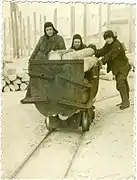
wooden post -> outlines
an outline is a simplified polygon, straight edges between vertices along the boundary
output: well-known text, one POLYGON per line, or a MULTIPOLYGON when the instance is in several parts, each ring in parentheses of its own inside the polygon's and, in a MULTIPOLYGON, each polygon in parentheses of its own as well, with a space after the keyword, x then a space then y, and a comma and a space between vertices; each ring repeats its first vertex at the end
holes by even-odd
POLYGON ((87 4, 84 4, 84 23, 83 21, 84 27, 84 42, 86 45, 87 39, 87 4))
POLYGON ((6 20, 4 18, 4 55, 8 54, 7 53, 7 38, 6 35, 7 37, 6 28, 6 20))
POLYGON ((44 19, 43 17, 44 20, 44 24, 46 21, 46 16, 44 16, 44 19))
POLYGON ((44 34, 43 33, 43 29, 42 26, 43 28, 42 23, 42 17, 40 13, 40 35, 44 34))
POLYGON ((75 7, 73 5, 71 8, 71 38, 75 33, 75 7))
POLYGON ((101 46, 102 40, 102 4, 99 4, 99 43, 101 46))
POLYGON ((24 17, 23 20, 23 55, 26 56, 26 31, 24 17))
POLYGON ((11 29, 12 31, 11 26, 11 18, 8 18, 9 28, 9 36, 10 50, 10 55, 14 55, 12 53, 12 33, 11 29))
POLYGON ((129 26, 129 53, 133 52, 132 51, 132 35, 133 21, 133 10, 132 5, 130 5, 129 10, 129 24, 128 22, 129 26))
POLYGON ((33 13, 34 21, 34 47, 36 44, 37 38, 36 35, 37 37, 36 30, 36 12, 33 13))
POLYGON ((12 47, 13 51, 13 57, 16 57, 16 51, 15 38, 14 24, 13 12, 14 10, 13 4, 14 3, 10 2, 10 9, 11 23, 11 27, 12 37, 13 49, 12 47))
POLYGON ((20 57, 19 52, 19 40, 18 29, 17 16, 16 4, 14 2, 15 9, 14 13, 15 23, 15 30, 16 36, 15 40, 16 44, 16 57, 19 58, 20 57))
POLYGON ((108 31, 111 27, 111 5, 109 3, 107 6, 107 26, 106 27, 108 31))
POLYGON ((28 55, 30 55, 30 37, 31 39, 30 34, 30 20, 28 15, 27 20, 27 25, 28 31, 28 35, 27 40, 28 38, 28 55))
POLYGON ((54 13, 54 25, 56 29, 57 27, 57 8, 55 8, 54 13))
POLYGON ((23 34, 22 21, 22 14, 20 10, 19 18, 20 30, 20 54, 22 57, 23 53, 23 34))

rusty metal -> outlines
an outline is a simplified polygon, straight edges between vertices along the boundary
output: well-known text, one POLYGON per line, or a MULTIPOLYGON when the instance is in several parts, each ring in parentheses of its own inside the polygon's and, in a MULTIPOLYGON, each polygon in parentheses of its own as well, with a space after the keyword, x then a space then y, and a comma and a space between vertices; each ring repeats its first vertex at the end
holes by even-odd
POLYGON ((46 103, 50 103, 49 102, 48 98, 44 99, 46 98, 34 97, 27 97, 25 100, 26 103, 34 103, 39 102, 43 103, 42 102, 46 103))
POLYGON ((64 80, 69 82, 70 83, 74 85, 79 86, 86 88, 91 88, 93 86, 89 84, 81 84, 68 79, 61 76, 57 76, 60 78, 64 80))
POLYGON ((43 74, 39 73, 35 73, 29 72, 30 79, 31 78, 38 78, 48 80, 53 80, 55 78, 52 76, 47 76, 43 74))

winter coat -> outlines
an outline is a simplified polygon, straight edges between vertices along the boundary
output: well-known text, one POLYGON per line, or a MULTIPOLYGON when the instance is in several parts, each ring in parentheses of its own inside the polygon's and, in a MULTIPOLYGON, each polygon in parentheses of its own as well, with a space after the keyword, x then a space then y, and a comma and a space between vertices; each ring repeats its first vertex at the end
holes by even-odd
POLYGON ((53 51, 66 49, 65 43, 63 38, 62 37, 62 36, 55 34, 54 36, 47 38, 45 35, 41 36, 35 48, 32 53, 31 58, 30 56, 30 60, 48 60, 48 54, 52 49, 53 51))
POLYGON ((123 67, 127 66, 128 65, 129 65, 128 59, 125 54, 124 48, 122 44, 119 40, 115 39, 113 43, 111 44, 106 43, 103 48, 96 50, 95 56, 99 58, 99 57, 103 57, 102 59, 102 63, 105 64, 107 63, 107 72, 108 74, 111 70, 114 76, 115 75, 123 69, 123 67))

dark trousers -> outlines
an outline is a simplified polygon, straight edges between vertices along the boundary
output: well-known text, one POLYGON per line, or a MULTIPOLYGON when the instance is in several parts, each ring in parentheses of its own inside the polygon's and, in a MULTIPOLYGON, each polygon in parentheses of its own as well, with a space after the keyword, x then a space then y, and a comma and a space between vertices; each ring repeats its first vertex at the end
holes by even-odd
POLYGON ((116 88, 120 93, 122 99, 122 103, 123 101, 125 102, 129 101, 129 94, 130 90, 127 78, 130 70, 130 66, 128 65, 124 67, 115 75, 116 81, 116 88))

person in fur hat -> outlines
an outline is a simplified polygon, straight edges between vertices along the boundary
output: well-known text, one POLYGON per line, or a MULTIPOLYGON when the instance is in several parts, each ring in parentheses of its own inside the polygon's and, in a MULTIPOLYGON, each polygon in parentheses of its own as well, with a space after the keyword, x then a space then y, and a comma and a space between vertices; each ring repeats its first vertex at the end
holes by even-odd
MULTIPOLYGON (((40 38, 30 57, 29 61, 36 60, 43 60, 47 61, 48 59, 48 55, 50 51, 62 50, 66 49, 65 43, 63 38, 61 37, 63 36, 58 35, 58 31, 55 28, 51 22, 46 22, 44 25, 44 35, 40 37, 40 38)), ((26 99, 27 97, 31 97, 30 88, 29 84, 28 87, 28 89, 26 95, 27 96, 23 99, 21 101, 22 104, 27 103, 26 99)))
POLYGON ((73 37, 72 42, 71 49, 77 50, 75 51, 81 50, 87 47, 84 43, 83 45, 82 37, 78 34, 75 34, 73 37))
POLYGON ((120 94, 122 102, 116 106, 119 106, 121 110, 125 109, 129 107, 130 107, 129 96, 129 91, 130 91, 128 82, 127 77, 131 68, 128 59, 125 54, 125 51, 123 46, 114 34, 113 31, 109 30, 104 33, 104 39, 106 42, 102 49, 97 49, 95 53, 95 56, 99 58, 99 57, 103 57, 100 62, 104 65, 107 64, 107 72, 108 74, 111 70, 116 80, 116 87, 120 94))

